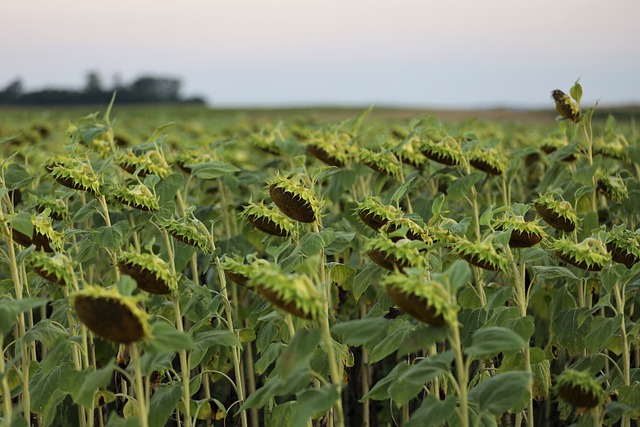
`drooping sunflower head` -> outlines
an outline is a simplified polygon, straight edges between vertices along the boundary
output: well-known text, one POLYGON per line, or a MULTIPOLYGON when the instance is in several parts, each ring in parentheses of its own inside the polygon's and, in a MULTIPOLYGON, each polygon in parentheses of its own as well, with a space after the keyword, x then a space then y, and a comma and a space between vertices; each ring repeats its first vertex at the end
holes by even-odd
POLYGON ((138 287, 146 292, 153 294, 170 294, 174 295, 178 290, 178 278, 172 273, 169 264, 157 255, 150 253, 138 253, 134 250, 128 251, 122 251, 117 257, 118 266, 121 272, 130 276, 137 282, 138 287))
POLYGON ((242 215, 245 218, 256 228, 259 230, 272 235, 282 237, 290 237, 295 236, 297 232, 297 228, 294 222, 288 217, 282 214, 275 205, 266 206, 262 201, 258 203, 252 202, 245 206, 242 215))
POLYGON ((508 261, 501 249, 495 246, 491 234, 481 242, 472 242, 463 237, 456 239, 453 249, 459 256, 469 263, 476 266, 487 270, 496 271, 507 271, 508 267, 508 261))
POLYGON ((512 213, 505 213, 504 217, 494 219, 493 223, 493 227, 498 230, 507 230, 512 228, 512 231, 509 242, 509 247, 516 248, 531 247, 541 242, 546 236, 544 229, 539 224, 538 226, 539 219, 532 221, 525 221, 524 216, 515 215, 512 213))
POLYGON ((566 369, 563 373, 557 376, 554 390, 557 396, 564 402, 571 405, 576 408, 582 408, 589 409, 603 404, 606 396, 606 393, 601 384, 587 372, 570 369, 566 369))
POLYGON ((72 296, 75 309, 81 322, 94 333, 110 341, 121 344, 130 344, 135 342, 149 339, 151 335, 151 328, 149 324, 149 315, 137 305, 141 298, 133 297, 126 297, 120 294, 115 287, 108 289, 98 286, 87 286, 72 296))
POLYGON ((365 249, 370 259, 382 267, 391 271, 397 270, 402 271, 408 267, 420 267, 426 265, 426 259, 420 251, 427 247, 426 243, 418 240, 401 239, 397 241, 394 241, 383 233, 379 233, 376 237, 366 240, 365 249))
POLYGON ((609 199, 615 202, 623 202, 628 196, 628 190, 625 181, 619 176, 610 176, 601 171, 599 171, 596 175, 597 186, 598 190, 602 193, 609 199))
POLYGON ((506 170, 507 164, 506 160, 499 150, 495 148, 483 148, 476 146, 468 152, 467 157, 471 166, 484 172, 491 175, 503 175, 506 170))
POLYGON ((457 310, 451 299, 448 291, 439 282, 426 280, 423 275, 407 275, 399 273, 393 273, 386 276, 381 284, 385 286, 388 294, 394 303, 403 311, 420 321, 436 327, 441 327, 447 325, 455 325, 457 321, 457 310))
POLYGON ((73 274, 74 264, 71 259, 67 255, 60 253, 49 255, 40 251, 33 251, 29 257, 29 262, 33 269, 38 275, 55 284, 62 286, 71 286, 73 279, 73 274))
POLYGON ((549 192, 534 199, 534 206, 539 215, 551 226, 561 231, 570 232, 574 230, 578 223, 578 218, 573 208, 569 202, 564 200, 559 195, 549 192))
POLYGON ((590 237, 577 244, 567 239, 556 239, 551 243, 550 248, 558 257, 564 261, 582 269, 590 271, 600 271, 612 257, 607 251, 605 244, 598 238, 590 237))
POLYGON ((107 192, 110 198, 124 205, 143 211, 155 211, 159 209, 159 204, 158 200, 148 187, 140 183, 139 184, 129 185, 130 186, 116 185, 110 186, 107 192))
POLYGON ((130 174, 135 174, 137 170, 140 177, 145 177, 146 175, 155 174, 161 178, 165 178, 171 174, 171 170, 163 155, 158 150, 150 150, 139 154, 130 149, 126 150, 120 151, 116 157, 116 163, 130 174))
POLYGON ((578 103, 569 96, 560 90, 556 89, 551 92, 551 96, 555 103, 556 110, 560 115, 564 119, 569 119, 575 123, 579 122, 582 116, 578 103))
POLYGON ((628 268, 630 268, 637 263, 640 262, 640 230, 632 231, 627 229, 625 224, 614 226, 610 232, 606 242, 607 249, 611 254, 613 261, 624 264, 628 268))
POLYGON ((278 208, 287 216, 297 221, 307 223, 312 223, 318 221, 321 216, 321 209, 324 202, 317 197, 311 189, 305 187, 300 180, 290 176, 285 176, 277 172, 275 177, 271 178, 266 181, 272 199, 278 208))
POLYGON ((400 209, 391 205, 387 205, 383 204, 378 196, 366 196, 362 202, 358 202, 355 211, 358 216, 363 223, 377 232, 381 227, 385 225, 390 221, 403 217, 403 211, 400 209))
POLYGON ((254 289, 273 304, 289 313, 298 317, 311 320, 320 317, 323 307, 322 296, 309 277, 303 274, 285 274, 281 272, 276 268, 257 268, 250 270, 251 276, 246 284, 254 289))
POLYGON ((383 150, 381 151, 373 151, 365 148, 361 148, 358 153, 358 161, 376 172, 395 178, 399 178, 402 174, 401 165, 396 156, 390 151, 383 150))
POLYGON ((456 166, 461 164, 464 162, 464 158, 460 144, 454 137, 448 135, 439 141, 435 141, 428 139, 423 142, 420 148, 423 155, 432 160, 448 166, 456 166))
POLYGON ((45 168, 49 173, 52 178, 60 184, 70 188, 95 194, 100 194, 101 183, 90 164, 87 162, 82 162, 76 159, 71 158, 67 156, 57 156, 45 163, 45 168))
POLYGON ((200 232, 192 220, 185 218, 180 220, 172 218, 156 218, 155 221, 159 226, 163 228, 174 238, 188 245, 198 248, 204 252, 210 252, 212 249, 207 237, 200 232))
POLYGON ((49 210, 51 219, 57 221, 64 221, 68 220, 70 215, 68 207, 64 200, 51 197, 36 197, 34 201, 34 208, 38 213, 42 213, 47 209, 49 210))
POLYGON ((348 134, 339 132, 319 132, 319 133, 308 135, 305 141, 306 148, 308 152, 326 164, 332 166, 343 167, 348 164, 351 156, 350 142, 351 138, 348 134))
POLYGON ((433 239, 425 229, 409 218, 400 217, 391 220, 381 227, 380 231, 388 234, 392 241, 397 241, 404 238, 411 240, 420 241, 425 243, 427 247, 431 246, 433 243, 433 239))

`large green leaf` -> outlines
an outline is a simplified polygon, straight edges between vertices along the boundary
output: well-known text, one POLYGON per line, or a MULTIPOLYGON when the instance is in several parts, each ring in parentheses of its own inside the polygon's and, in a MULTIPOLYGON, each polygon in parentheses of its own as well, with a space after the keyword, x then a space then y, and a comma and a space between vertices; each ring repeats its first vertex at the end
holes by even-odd
POLYGON ((304 367, 308 365, 322 337, 321 329, 303 329, 296 331, 295 335, 287 347, 282 352, 276 363, 276 368, 282 381, 286 382, 289 378, 291 374, 299 368, 304 367))
POLYGON ((380 339, 390 325, 390 321, 381 317, 372 317, 355 320, 346 321, 335 325, 332 328, 332 332, 340 336, 343 343, 356 346, 371 342, 380 339))
POLYGON ((331 384, 317 389, 311 389, 305 390, 297 395, 297 400, 293 407, 292 419, 291 426, 302 426, 307 425, 312 418, 323 413, 327 412, 340 397, 340 393, 339 386, 335 384, 331 384))
POLYGON ((75 384, 76 388, 73 389, 71 394, 73 399, 77 404, 87 407, 87 408, 92 407, 95 393, 110 383, 113 377, 113 373, 115 366, 112 359, 106 366, 95 371, 87 372, 83 372, 79 381, 75 384))
POLYGON ((503 352, 514 352, 519 351, 526 347, 527 343, 522 337, 512 330, 502 327, 488 327, 479 330, 473 334, 472 345, 465 349, 465 353, 476 359, 493 355, 503 352))
POLYGON ((182 385, 178 383, 174 383, 159 388, 152 396, 149 403, 149 426, 163 426, 167 424, 167 422, 177 406, 182 396, 182 385))
POLYGON ((174 326, 166 322, 161 321, 154 324, 152 328, 152 339, 149 344, 152 349, 156 352, 176 352, 193 348, 194 344, 190 336, 183 332, 177 331, 174 326))
POLYGON ((528 384, 531 378, 529 372, 519 371, 509 371, 495 376, 480 383, 475 387, 469 391, 468 398, 470 403, 476 403, 480 408, 480 410, 485 410, 495 415, 499 415, 509 410, 518 408, 522 403, 523 399, 528 392, 528 384))
POLYGON ((450 350, 443 353, 438 354, 426 358, 404 370, 397 378, 395 382, 390 385, 389 390, 389 395, 399 408, 407 403, 419 393, 427 383, 433 380, 436 376, 446 374, 450 371, 450 366, 454 356, 453 352, 450 350))
POLYGON ((444 425, 452 416, 456 416, 456 411, 457 399, 453 396, 447 396, 445 400, 438 400, 435 396, 431 395, 424 399, 420 407, 412 414, 410 420, 403 427, 428 427, 444 425))
POLYGON ((190 168, 194 177, 204 180, 208 180, 218 178, 224 175, 234 173, 241 170, 232 164, 216 161, 207 162, 196 164, 188 164, 187 166, 190 168))
POLYGON ((10 332, 16 320, 18 314, 25 312, 46 304, 47 299, 43 298, 34 298, 25 298, 18 300, 4 299, 0 300, 0 334, 4 336, 10 332))

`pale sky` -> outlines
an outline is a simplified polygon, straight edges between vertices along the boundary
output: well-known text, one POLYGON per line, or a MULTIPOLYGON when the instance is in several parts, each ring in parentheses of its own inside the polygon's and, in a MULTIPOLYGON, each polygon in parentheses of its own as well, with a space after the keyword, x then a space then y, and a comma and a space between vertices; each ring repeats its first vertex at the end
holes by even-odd
POLYGON ((97 70, 108 87, 117 73, 126 84, 142 73, 176 77, 183 81, 183 95, 203 94, 213 106, 356 105, 380 105, 448 107, 506 106, 519 107, 550 106, 549 92, 557 88, 567 91, 578 77, 584 88, 584 104, 599 99, 601 104, 640 103, 640 0, 319 0, 182 0, 115 0, 100 2, 88 0, 0 0, 0 89, 20 75, 28 91, 46 86, 81 88, 88 70, 97 70))

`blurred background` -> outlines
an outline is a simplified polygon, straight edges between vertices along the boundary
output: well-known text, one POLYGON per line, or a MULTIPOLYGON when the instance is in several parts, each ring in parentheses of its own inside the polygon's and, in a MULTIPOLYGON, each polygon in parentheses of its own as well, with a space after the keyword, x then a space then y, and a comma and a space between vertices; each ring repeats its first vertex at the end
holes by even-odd
POLYGON ((114 89, 118 89, 118 102, 191 102, 223 107, 367 106, 454 108, 501 108, 520 109, 551 108, 550 91, 557 88, 567 92, 578 78, 584 88, 583 105, 598 101, 604 106, 640 104, 640 84, 637 77, 640 66, 640 2, 636 0, 535 0, 469 0, 435 1, 327 0, 319 2, 293 0, 183 1, 149 0, 97 2, 24 0, 4 3, 0 31, 0 101, 4 104, 21 101, 28 104, 108 102, 114 89))

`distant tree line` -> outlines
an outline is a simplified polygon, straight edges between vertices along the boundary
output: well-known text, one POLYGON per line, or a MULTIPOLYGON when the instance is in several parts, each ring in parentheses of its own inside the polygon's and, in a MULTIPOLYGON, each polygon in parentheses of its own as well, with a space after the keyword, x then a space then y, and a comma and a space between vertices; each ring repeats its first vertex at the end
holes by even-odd
POLYGON ((195 104, 205 104, 204 98, 198 96, 185 98, 180 94, 181 86, 181 81, 178 79, 146 75, 138 78, 128 85, 117 83, 110 88, 104 87, 100 76, 95 72, 91 72, 87 74, 85 86, 81 89, 67 89, 47 88, 40 90, 28 92, 24 90, 22 81, 19 77, 0 91, 0 105, 63 105, 102 104, 109 103, 114 91, 118 91, 116 98, 118 104, 186 103, 195 104))

